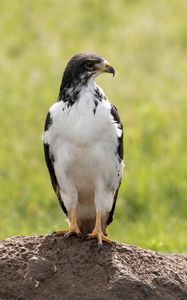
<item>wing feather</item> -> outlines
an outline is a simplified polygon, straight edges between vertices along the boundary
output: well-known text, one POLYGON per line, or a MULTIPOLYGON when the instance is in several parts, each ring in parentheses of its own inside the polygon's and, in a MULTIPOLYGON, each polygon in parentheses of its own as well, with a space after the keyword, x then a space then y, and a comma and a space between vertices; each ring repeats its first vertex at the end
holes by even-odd
MULTIPOLYGON (((119 135, 118 136, 118 144, 117 153, 121 164, 123 164, 124 151, 123 140, 123 125, 121 122, 117 109, 114 105, 111 104, 111 113, 116 124, 119 130, 121 131, 119 135)), ((118 186, 115 192, 114 191, 113 203, 111 211, 110 210, 109 215, 107 221, 107 225, 109 225, 113 220, 113 216, 115 209, 117 199, 119 188, 121 184, 121 179, 120 177, 118 186)))
MULTIPOLYGON (((59 186, 55 172, 54 165, 54 158, 51 152, 50 151, 50 146, 44 139, 44 154, 46 163, 49 173, 52 185, 54 190, 56 194, 62 209, 67 216, 67 211, 65 206, 61 197, 60 190, 60 186, 59 186)), ((44 130, 45 132, 49 130, 49 129, 52 124, 52 120, 50 114, 50 112, 48 112, 45 123, 44 130)))

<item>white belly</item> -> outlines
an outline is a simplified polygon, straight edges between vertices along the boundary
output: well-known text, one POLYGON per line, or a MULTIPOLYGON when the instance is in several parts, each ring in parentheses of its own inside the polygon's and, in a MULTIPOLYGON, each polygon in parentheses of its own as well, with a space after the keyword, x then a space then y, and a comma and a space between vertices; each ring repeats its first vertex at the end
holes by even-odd
POLYGON ((78 195, 78 204, 77 209, 81 218, 85 218, 95 214, 95 205, 99 207, 100 203, 94 203, 95 194, 100 192, 103 196, 99 201, 102 202, 101 207, 101 211, 108 212, 112 209, 113 195, 119 183, 122 173, 122 165, 119 161, 116 154, 117 144, 118 143, 117 130, 110 113, 110 105, 108 101, 104 101, 98 105, 96 113, 93 113, 94 106, 93 95, 84 91, 84 97, 80 98, 70 109, 65 107, 66 104, 62 102, 55 103, 50 110, 53 119, 53 123, 45 137, 50 145, 50 150, 54 158, 54 165, 56 176, 62 192, 62 198, 65 202, 65 205, 68 211, 69 202, 78 195))
MULTIPOLYGON (((93 192, 99 180, 102 180, 105 184, 111 190, 115 188, 116 170, 116 166, 117 162, 113 151, 109 150, 112 148, 107 143, 101 142, 95 145, 91 146, 87 146, 81 147, 74 144, 66 143, 60 146, 55 154, 56 160, 54 165, 57 176, 61 177, 60 174, 66 175, 76 187, 77 191, 81 193, 89 192, 93 192)), ((66 188, 61 182, 62 190, 66 188)))

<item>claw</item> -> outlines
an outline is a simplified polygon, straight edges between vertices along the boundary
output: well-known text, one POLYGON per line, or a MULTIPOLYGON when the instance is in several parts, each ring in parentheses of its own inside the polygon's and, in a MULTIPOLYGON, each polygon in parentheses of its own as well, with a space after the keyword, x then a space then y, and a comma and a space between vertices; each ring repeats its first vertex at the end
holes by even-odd
POLYGON ((67 238, 73 235, 75 235, 79 237, 83 236, 82 235, 82 234, 78 226, 76 216, 76 212, 74 208, 72 208, 71 213, 71 220, 69 229, 66 229, 54 232, 51 234, 55 234, 57 236, 63 236, 67 238))
POLYGON ((66 230, 60 230, 58 231, 51 232, 53 233, 51 234, 59 237, 64 235, 66 230))
POLYGON ((98 244, 98 248, 99 252, 100 252, 103 246, 102 241, 99 241, 98 244))
POLYGON ((79 229, 80 228, 75 228, 67 230, 65 234, 64 233, 64 237, 68 238, 69 237, 73 235, 75 235, 79 237, 83 236, 82 235, 79 229))
POLYGON ((93 230, 90 234, 87 235, 86 239, 91 240, 89 239, 97 238, 98 242, 98 247, 100 251, 102 247, 103 242, 102 244, 103 241, 111 245, 112 245, 113 241, 108 238, 103 234, 100 223, 101 221, 101 217, 100 213, 97 213, 96 216, 96 221, 95 226, 93 230))
POLYGON ((97 231, 94 230, 93 232, 87 235, 87 239, 89 240, 92 239, 97 238, 98 242, 98 248, 101 248, 103 243, 102 243, 103 241, 111 245, 112 245, 113 242, 104 235, 101 230, 97 231))
POLYGON ((53 232, 52 235, 56 235, 58 237, 63 236, 67 238, 74 235, 79 236, 77 237, 82 237, 82 233, 80 232, 79 228, 72 228, 70 227, 69 229, 61 230, 53 232))

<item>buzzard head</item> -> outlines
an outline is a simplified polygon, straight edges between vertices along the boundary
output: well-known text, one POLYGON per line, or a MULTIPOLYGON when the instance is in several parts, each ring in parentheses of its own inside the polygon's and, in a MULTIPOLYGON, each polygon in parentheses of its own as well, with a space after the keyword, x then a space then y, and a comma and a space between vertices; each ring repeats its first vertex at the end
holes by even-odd
POLYGON ((82 84, 87 84, 89 80, 93 79, 93 80, 100 74, 104 72, 111 73, 115 76, 115 71, 113 67, 102 57, 94 54, 83 54, 82 53, 74 55, 68 63, 65 69, 62 80, 61 89, 68 85, 69 85, 73 82, 82 82, 82 84))

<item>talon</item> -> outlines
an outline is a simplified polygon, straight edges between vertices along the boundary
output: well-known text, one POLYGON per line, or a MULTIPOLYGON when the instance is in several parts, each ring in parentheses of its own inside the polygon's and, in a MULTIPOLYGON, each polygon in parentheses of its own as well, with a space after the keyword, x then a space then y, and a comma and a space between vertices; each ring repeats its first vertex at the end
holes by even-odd
POLYGON ((58 231, 53 232, 52 234, 55 234, 57 236, 63 236, 67 238, 73 235, 75 235, 79 237, 83 236, 82 235, 82 234, 78 226, 76 218, 76 212, 74 208, 71 211, 71 220, 70 224, 69 229, 66 229, 58 231))
POLYGON ((67 231, 68 230, 58 230, 60 231, 55 231, 51 234, 54 235, 55 235, 59 237, 64 235, 67 231))
POLYGON ((101 230, 99 231, 93 231, 92 233, 88 234, 86 239, 88 240, 92 239, 97 238, 98 242, 98 246, 99 248, 102 247, 102 243, 103 241, 111 245, 112 245, 113 241, 109 239, 103 234, 101 230))
POLYGON ((75 235, 79 237, 81 237, 82 234, 81 233, 79 229, 80 228, 73 228, 71 229, 70 227, 69 231, 68 229, 64 235, 64 237, 68 238, 69 237, 73 235, 75 235))
POLYGON ((56 235, 58 237, 63 236, 67 238, 73 235, 77 235, 79 237, 83 236, 82 235, 82 234, 79 229, 80 228, 75 227, 77 228, 72 228, 70 227, 69 229, 61 230, 53 232, 52 235, 56 235))
POLYGON ((95 226, 93 230, 90 234, 88 234, 86 239, 91 240, 89 239, 97 238, 98 242, 98 247, 100 251, 102 247, 102 243, 103 241, 111 245, 112 245, 113 241, 108 238, 103 233, 101 229, 101 215, 100 213, 96 213, 96 221, 95 226))
POLYGON ((101 240, 100 242, 99 240, 98 245, 98 250, 101 251, 103 245, 101 240))

